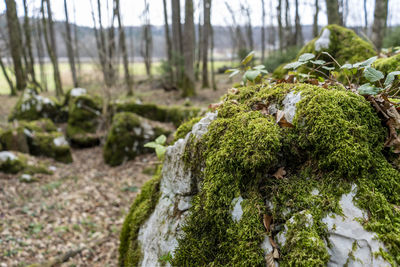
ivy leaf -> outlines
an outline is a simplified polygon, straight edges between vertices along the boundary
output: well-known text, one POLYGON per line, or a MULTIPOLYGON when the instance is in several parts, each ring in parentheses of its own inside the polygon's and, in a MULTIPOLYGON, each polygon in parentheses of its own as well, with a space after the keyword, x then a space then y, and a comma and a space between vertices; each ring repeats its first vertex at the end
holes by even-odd
POLYGON ((248 70, 247 72, 246 70, 245 76, 247 80, 254 82, 256 78, 260 75, 261 72, 258 70, 248 70))
POLYGON ((340 69, 352 69, 353 67, 353 65, 348 63, 346 64, 343 65, 343 67, 342 65, 340 69))
POLYGON ((301 66, 305 64, 307 62, 303 62, 295 61, 297 62, 293 62, 288 64, 284 66, 284 69, 296 69, 301 66))
POLYGON ((231 78, 239 73, 240 71, 236 69, 234 69, 229 76, 229 78, 231 78))
POLYGON ((326 70, 331 71, 335 69, 335 67, 322 66, 322 68, 326 70))
POLYGON ((234 69, 228 69, 224 72, 227 74, 227 73, 231 73, 237 70, 238 69, 232 68, 234 69))
POLYGON ((359 93, 362 95, 374 95, 378 94, 381 89, 375 86, 370 84, 371 83, 367 83, 362 85, 358 88, 359 93))
POLYGON ((364 76, 367 80, 371 82, 375 82, 380 80, 384 78, 384 74, 382 72, 375 69, 371 67, 367 67, 364 72, 364 76))
POLYGON ((355 63, 354 66, 355 68, 364 67, 368 67, 377 60, 377 58, 379 57, 375 56, 373 57, 372 57, 362 62, 355 63))
POLYGON ((255 54, 255 53, 256 52, 252 51, 242 60, 241 64, 243 65, 247 65, 253 58, 255 54))
POLYGON ((255 70, 259 70, 262 71, 260 70, 265 69, 265 66, 264 65, 259 65, 252 68, 255 70))
POLYGON ((268 74, 269 72, 266 70, 260 70, 260 72, 264 74, 268 74))
POLYGON ((394 80, 396 75, 400 75, 400 71, 393 71, 395 72, 390 72, 387 76, 385 80, 384 85, 386 87, 390 85, 394 80))
POLYGON ((315 55, 310 53, 306 53, 304 54, 303 54, 299 57, 298 61, 303 62, 309 61, 310 60, 316 57, 315 56, 315 55))
POLYGON ((160 160, 162 159, 166 152, 166 147, 160 145, 155 148, 155 149, 157 156, 160 160))
POLYGON ((310 62, 316 65, 322 65, 326 63, 324 60, 314 60, 316 61, 312 60, 310 62))
POLYGON ((166 139, 167 139, 165 135, 160 135, 155 141, 157 144, 164 145, 166 141, 166 139))
POLYGON ((146 147, 151 148, 155 148, 160 145, 155 142, 150 142, 148 143, 147 143, 143 146, 146 147))

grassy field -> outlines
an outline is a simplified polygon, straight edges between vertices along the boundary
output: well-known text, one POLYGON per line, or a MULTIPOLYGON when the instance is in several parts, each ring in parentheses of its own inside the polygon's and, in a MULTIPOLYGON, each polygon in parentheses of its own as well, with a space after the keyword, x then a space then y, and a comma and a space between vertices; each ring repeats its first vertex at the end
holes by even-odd
MULTIPOLYGON (((96 64, 87 62, 89 63, 82 63, 79 73, 79 79, 82 87, 94 87, 101 88, 102 82, 102 75, 99 66, 96 64)), ((65 62, 59 64, 62 83, 64 90, 67 90, 73 87, 72 79, 69 65, 65 62)), ((146 79, 146 72, 144 63, 140 62, 129 65, 132 72, 136 81, 142 79, 146 79)), ((53 70, 51 64, 47 63, 45 66, 45 73, 47 84, 48 91, 53 91, 54 89, 53 70)), ((6 95, 10 94, 10 89, 2 72, 0 75, 0 95, 6 95)), ((157 76, 161 74, 161 62, 154 62, 152 65, 152 75, 157 76)), ((215 70, 225 65, 229 65, 231 62, 221 61, 215 61, 215 70)), ((35 65, 36 76, 40 83, 40 72, 39 65, 35 65)), ((123 72, 122 65, 119 65, 119 75, 122 76, 123 72)), ((13 78, 14 83, 14 78, 11 68, 8 69, 9 76, 13 78)))

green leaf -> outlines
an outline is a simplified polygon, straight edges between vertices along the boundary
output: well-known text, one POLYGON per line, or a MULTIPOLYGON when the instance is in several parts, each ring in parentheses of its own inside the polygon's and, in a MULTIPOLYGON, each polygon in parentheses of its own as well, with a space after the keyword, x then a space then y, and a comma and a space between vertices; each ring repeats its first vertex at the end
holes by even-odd
POLYGON ((364 77, 370 82, 375 82, 380 80, 384 78, 384 74, 382 72, 375 69, 371 67, 367 67, 364 71, 364 77))
POLYGON ((162 159, 165 154, 166 150, 166 147, 160 145, 155 148, 157 156, 160 160, 162 159))
POLYGON ((157 144, 164 145, 166 141, 166 139, 167 139, 165 135, 160 135, 155 141, 157 144))
POLYGON ((349 69, 353 68, 353 65, 348 63, 346 64, 343 65, 343 67, 342 65, 340 69, 349 69))
POLYGON ((298 61, 303 62, 305 62, 310 60, 316 57, 314 56, 316 55, 309 53, 305 53, 303 54, 299 57, 298 61))
POLYGON ((151 148, 155 148, 160 144, 158 144, 155 142, 150 142, 148 143, 147 143, 143 146, 146 147, 151 148))
POLYGON ((258 70, 248 70, 245 74, 246 79, 253 82, 257 79, 256 78, 262 73, 258 70))
POLYGON ((372 57, 362 62, 355 63, 353 66, 356 68, 363 67, 368 67, 377 60, 377 58, 379 57, 375 56, 373 57, 372 57))
POLYGON ((236 75, 240 72, 239 70, 235 69, 234 72, 233 70, 229 76, 229 78, 231 78, 236 75))
POLYGON ((326 61, 322 60, 314 60, 316 61, 312 60, 310 62, 316 65, 322 65, 326 63, 326 61))
POLYGON ((389 86, 394 80, 396 75, 400 75, 400 71, 396 71, 389 73, 386 78, 384 84, 385 87, 389 86))
POLYGON ((300 62, 296 61, 298 62, 293 62, 288 64, 284 66, 284 69, 296 69, 302 65, 303 65, 307 62, 300 62))
POLYGON ((375 95, 379 93, 381 89, 375 86, 370 84, 371 83, 367 83, 362 85, 358 88, 359 93, 362 95, 375 95))
POLYGON ((241 64, 243 65, 247 65, 253 58, 255 54, 255 53, 256 52, 252 51, 242 60, 241 64))
POLYGON ((255 70, 259 70, 262 71, 260 70, 265 69, 265 66, 264 65, 259 65, 252 68, 255 70))
POLYGON ((237 70, 238 69, 232 68, 234 69, 228 69, 224 72, 227 74, 227 73, 231 73, 237 70))
POLYGON ((331 71, 335 69, 335 67, 322 66, 322 68, 326 70, 331 71))
POLYGON ((269 72, 266 70, 260 70, 260 72, 264 74, 268 74, 269 72))

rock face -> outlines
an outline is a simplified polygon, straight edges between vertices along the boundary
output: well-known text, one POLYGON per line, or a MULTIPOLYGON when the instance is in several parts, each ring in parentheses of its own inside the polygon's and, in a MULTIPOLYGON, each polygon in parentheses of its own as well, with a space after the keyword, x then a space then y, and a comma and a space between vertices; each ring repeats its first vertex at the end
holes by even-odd
POLYGON ((134 159, 138 155, 150 151, 144 147, 144 144, 153 140, 163 134, 167 135, 171 132, 160 124, 143 118, 133 113, 125 112, 121 113, 117 113, 113 118, 113 121, 104 146, 103 153, 104 159, 106 163, 112 166, 120 165, 126 160, 134 159))
POLYGON ((375 112, 364 98, 353 93, 337 87, 326 88, 303 84, 281 84, 238 88, 238 92, 227 94, 217 113, 210 113, 193 126, 191 131, 168 148, 157 188, 154 180, 144 187, 127 216, 121 236, 120 266, 160 266, 164 265, 191 266, 220 265, 243 266, 265 266, 266 261, 275 265, 290 266, 387 266, 400 264, 400 224, 400 212, 396 206, 400 201, 400 174, 385 157, 382 153, 385 131, 375 112), (276 118, 265 113, 265 105, 283 110, 293 127, 283 128, 275 123, 276 118))

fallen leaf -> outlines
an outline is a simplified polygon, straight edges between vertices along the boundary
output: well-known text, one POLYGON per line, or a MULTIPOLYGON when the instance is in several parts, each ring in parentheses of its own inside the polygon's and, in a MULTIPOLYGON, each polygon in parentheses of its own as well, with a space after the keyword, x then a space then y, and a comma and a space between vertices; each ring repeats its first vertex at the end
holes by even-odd
POLYGON ((272 247, 278 249, 278 245, 277 244, 273 239, 272 237, 269 237, 269 240, 272 247))
POLYGON ((240 91, 236 88, 232 88, 228 90, 229 95, 230 94, 233 94, 234 95, 238 93, 240 91))
POLYGON ((275 262, 273 254, 273 252, 272 252, 268 254, 267 254, 265 258, 266 262, 266 267, 275 267, 275 262))
POLYGON ((281 110, 278 110, 276 114, 276 123, 280 125, 278 126, 285 127, 293 127, 293 125, 286 120, 285 116, 285 112, 281 110))
POLYGON ((263 216, 263 220, 264 226, 267 232, 270 232, 271 229, 270 228, 272 220, 272 216, 265 214, 263 216))
POLYGON ((274 248, 273 253, 273 258, 275 259, 279 259, 280 257, 280 256, 279 252, 277 248, 274 248))
POLYGON ((272 175, 276 178, 279 179, 283 179, 286 174, 286 172, 284 168, 285 167, 281 167, 272 175))
POLYGON ((207 107, 210 109, 214 111, 215 110, 224 103, 221 101, 222 102, 214 103, 211 104, 207 107))

